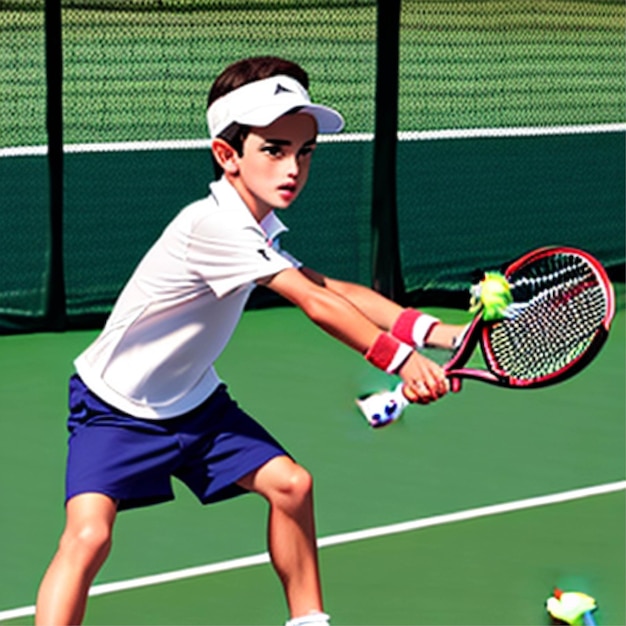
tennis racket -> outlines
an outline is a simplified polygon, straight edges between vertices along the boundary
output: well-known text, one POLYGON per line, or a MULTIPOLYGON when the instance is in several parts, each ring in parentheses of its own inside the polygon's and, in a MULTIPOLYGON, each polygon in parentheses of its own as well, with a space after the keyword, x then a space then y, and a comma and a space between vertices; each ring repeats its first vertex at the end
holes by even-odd
MULTIPOLYGON (((509 265, 503 272, 511 288, 513 301, 507 308, 503 319, 486 323, 479 312, 470 324, 452 358, 443 366, 452 392, 459 392, 464 379, 471 379, 503 387, 528 389, 556 384, 577 374, 595 358, 607 338, 615 310, 613 289, 603 266, 587 252, 569 247, 544 247, 528 253, 509 265), (484 368, 465 367, 478 346, 482 354, 484 368)), ((372 427, 381 427, 395 421, 410 402, 403 393, 401 384, 391 391, 385 391, 357 399, 357 405, 372 427)))

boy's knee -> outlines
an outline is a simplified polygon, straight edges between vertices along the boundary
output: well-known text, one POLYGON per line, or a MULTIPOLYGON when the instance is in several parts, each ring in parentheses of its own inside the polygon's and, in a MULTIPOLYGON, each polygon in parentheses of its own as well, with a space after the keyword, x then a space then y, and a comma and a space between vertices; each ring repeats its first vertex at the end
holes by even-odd
POLYGON ((298 504, 309 498, 313 488, 313 479, 310 473, 305 469, 299 465, 293 464, 288 471, 284 473, 280 480, 276 490, 278 498, 287 500, 291 503, 298 504))
POLYGON ((288 490, 298 495, 305 496, 312 491, 313 483, 313 479, 310 473, 304 468, 296 464, 288 479, 288 490))
POLYGON ((66 529, 61 538, 60 545, 61 549, 77 554, 78 553, 83 554, 88 558, 99 557, 109 552, 111 544, 111 529, 105 524, 97 521, 95 522, 88 522, 72 527, 66 529))
POLYGON ((247 477, 238 484, 249 490, 259 493, 272 505, 287 509, 301 506, 309 501, 313 488, 313 480, 311 474, 305 469, 287 457, 279 457, 270 461, 254 473, 247 477))

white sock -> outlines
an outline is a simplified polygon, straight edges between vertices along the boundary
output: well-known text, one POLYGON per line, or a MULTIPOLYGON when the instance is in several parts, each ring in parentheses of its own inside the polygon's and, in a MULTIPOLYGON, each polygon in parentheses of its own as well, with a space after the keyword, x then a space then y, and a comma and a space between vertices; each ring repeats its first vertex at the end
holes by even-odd
POLYGON ((324 613, 315 611, 305 615, 290 619, 286 622, 285 626, 330 626, 330 621, 329 623, 330 616, 324 613))

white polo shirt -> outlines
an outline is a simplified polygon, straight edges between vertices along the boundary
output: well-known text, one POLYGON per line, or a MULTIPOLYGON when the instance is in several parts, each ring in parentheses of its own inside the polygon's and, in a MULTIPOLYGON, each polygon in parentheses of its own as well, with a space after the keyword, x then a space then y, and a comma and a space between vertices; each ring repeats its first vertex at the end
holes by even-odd
POLYGON ((186 206, 174 219, 142 260, 120 295, 101 334, 75 361, 76 370, 88 387, 104 401, 133 416, 158 419, 178 416, 196 407, 208 397, 221 382, 213 364, 228 342, 240 318, 247 300, 257 280, 301 264, 278 247, 277 236, 287 229, 272 211, 261 224, 257 223, 236 191, 226 178, 210 185, 210 196, 186 206))

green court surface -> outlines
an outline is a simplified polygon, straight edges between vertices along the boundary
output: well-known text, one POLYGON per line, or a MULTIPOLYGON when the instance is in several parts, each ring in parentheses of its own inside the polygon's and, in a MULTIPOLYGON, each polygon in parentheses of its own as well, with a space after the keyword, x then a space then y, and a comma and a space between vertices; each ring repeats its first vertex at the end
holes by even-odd
MULTIPOLYGON (((380 431, 370 430, 353 405, 354 396, 395 383, 315 327, 295 308, 279 308, 247 312, 217 367, 240 404, 265 424, 314 475, 323 578, 327 608, 336 624, 533 625, 550 623, 543 607, 555 585, 592 594, 600 603, 596 618, 600 626, 626 624, 625 597, 625 375, 625 315, 621 305, 608 343, 595 362, 575 378, 555 387, 529 391, 508 391, 468 381, 462 391, 428 407, 411 407, 400 422, 380 431), (511 510, 463 519, 444 519, 434 525, 342 543, 341 534, 430 518, 513 502, 511 510), (524 500, 620 482, 621 487, 606 493, 526 508, 524 500)), ((32 606, 41 575, 53 553, 62 528, 66 385, 73 357, 95 336, 96 331, 0 337, 0 365, 5 383, 0 390, 4 415, 0 440, 2 475, 0 622, 32 624, 28 607, 16 617, 12 610, 32 606)), ((185 489, 176 485, 176 502, 119 515, 112 554, 95 582, 99 585, 264 554, 266 505, 251 495, 208 508, 200 506, 185 489)), ((86 624, 281 624, 287 616, 279 585, 268 563, 255 565, 92 597, 86 624)), ((464 311, 429 310, 452 322, 468 318, 464 311)))

